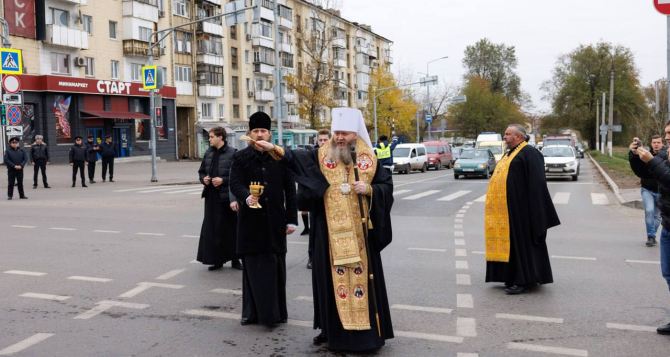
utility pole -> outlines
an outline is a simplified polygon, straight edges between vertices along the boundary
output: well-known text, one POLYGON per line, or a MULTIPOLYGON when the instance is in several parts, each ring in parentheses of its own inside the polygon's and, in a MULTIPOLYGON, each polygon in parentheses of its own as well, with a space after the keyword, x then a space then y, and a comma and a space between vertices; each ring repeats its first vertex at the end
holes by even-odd
MULTIPOLYGON (((155 99, 155 89, 150 89, 150 138, 151 160, 152 171, 151 178, 150 182, 158 182, 157 175, 156 150, 156 122, 155 99)), ((148 56, 148 65, 151 66, 154 64, 153 51, 153 47, 152 43, 154 34, 149 35, 148 56)), ((159 33, 156 33, 157 38, 159 33)))
POLYGON ((596 122, 596 126, 595 124, 596 130, 595 128, 596 134, 596 150, 599 150, 600 146, 600 132, 599 123, 599 101, 600 100, 596 99, 596 118, 595 116, 596 122))
MULTIPOLYGON (((274 16, 273 26, 274 38, 274 45, 275 49, 274 53, 275 65, 275 85, 274 89, 275 101, 275 112, 277 123, 278 136, 277 141, 281 147, 283 144, 283 106, 281 86, 283 78, 281 62, 279 53, 280 49, 279 36, 279 28, 278 24, 279 20, 279 6, 276 0, 272 0, 274 16)), ((262 6, 259 1, 257 6, 260 13, 260 6, 262 6)))
MULTIPOLYGON (((602 106, 601 114, 602 120, 601 118, 602 125, 605 125, 605 121, 606 103, 606 92, 602 92, 602 100, 601 104, 602 106)), ((602 154, 605 154, 606 136, 601 134, 601 146, 600 150, 602 154)))
POLYGON ((612 62, 612 66, 610 74, 610 89, 609 112, 608 135, 608 143, 607 141, 608 156, 612 158, 612 153, 613 131, 612 132, 613 124, 613 111, 614 89, 614 65, 612 62))
POLYGON ((667 119, 670 120, 670 16, 666 16, 667 30, 667 39, 666 37, 667 45, 667 70, 666 81, 668 101, 668 108, 667 119))

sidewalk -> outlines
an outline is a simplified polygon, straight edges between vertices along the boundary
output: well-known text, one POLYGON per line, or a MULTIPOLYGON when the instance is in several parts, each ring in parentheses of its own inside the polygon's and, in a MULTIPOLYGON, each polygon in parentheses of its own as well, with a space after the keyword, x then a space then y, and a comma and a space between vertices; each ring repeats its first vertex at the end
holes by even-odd
POLYGON ((611 178, 607 173, 598 163, 591 155, 588 155, 589 158, 601 175, 605 180, 617 199, 621 205, 627 206, 633 208, 643 209, 640 193, 640 189, 638 188, 620 189, 618 185, 611 178))

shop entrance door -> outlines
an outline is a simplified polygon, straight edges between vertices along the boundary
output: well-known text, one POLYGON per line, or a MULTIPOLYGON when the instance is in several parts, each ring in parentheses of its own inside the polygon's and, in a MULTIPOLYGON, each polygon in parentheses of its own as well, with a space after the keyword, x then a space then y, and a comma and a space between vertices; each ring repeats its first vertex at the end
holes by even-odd
POLYGON ((119 157, 126 157, 130 156, 131 152, 131 145, 129 133, 129 127, 115 127, 114 132, 113 139, 116 146, 116 150, 119 157))

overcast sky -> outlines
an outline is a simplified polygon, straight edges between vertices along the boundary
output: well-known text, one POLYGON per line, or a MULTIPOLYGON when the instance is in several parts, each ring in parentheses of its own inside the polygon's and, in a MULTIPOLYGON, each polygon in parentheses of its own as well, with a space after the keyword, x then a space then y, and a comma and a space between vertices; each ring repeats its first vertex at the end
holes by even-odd
POLYGON ((550 110, 550 103, 542 100, 541 83, 551 78, 551 72, 559 56, 568 53, 581 44, 589 44, 603 40, 629 47, 635 56, 636 65, 640 73, 640 81, 644 85, 666 76, 666 19, 653 8, 653 0, 559 0, 555 1, 537 0, 403 0, 339 0, 342 16, 349 20, 371 25, 375 32, 393 41, 394 73, 405 72, 424 72, 428 61, 445 55, 450 58, 430 64, 430 73, 438 75, 440 80, 452 84, 460 84, 463 73, 462 59, 465 47, 485 37, 495 42, 515 46, 519 63, 517 71, 521 78, 522 89, 530 94, 538 111, 550 110))

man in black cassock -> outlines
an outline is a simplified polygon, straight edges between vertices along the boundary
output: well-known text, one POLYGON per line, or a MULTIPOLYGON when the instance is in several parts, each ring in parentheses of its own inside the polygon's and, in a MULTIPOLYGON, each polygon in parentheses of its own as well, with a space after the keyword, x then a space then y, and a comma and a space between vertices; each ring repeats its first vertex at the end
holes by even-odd
POLYGON ((249 129, 250 145, 234 154, 230 177, 231 191, 240 204, 238 216, 237 251, 243 259, 243 298, 242 325, 257 323, 271 327, 287 321, 286 292, 286 267, 285 260, 287 249, 286 235, 294 232, 297 226, 296 185, 285 163, 278 161, 255 144, 258 141, 266 142, 271 140, 271 118, 263 112, 256 112, 249 119, 249 129), (263 185, 263 191, 259 198, 250 194, 250 186, 253 182, 263 185), (251 208, 257 204, 261 204, 261 208, 251 208))
POLYGON ((561 224, 547 188, 543 155, 538 150, 526 144, 526 130, 522 125, 513 124, 506 129, 504 137, 508 150, 498 164, 489 184, 486 201, 485 216, 486 255, 487 262, 486 271, 486 282, 505 282, 505 292, 510 295, 520 294, 538 284, 547 284, 553 282, 552 272, 546 242, 547 229, 561 224))
POLYGON ((392 240, 390 213, 393 202, 393 186, 390 174, 378 165, 361 112, 350 108, 334 108, 332 116, 331 133, 334 137, 314 151, 303 150, 285 151, 269 143, 258 143, 268 151, 284 157, 295 176, 296 181, 304 187, 304 193, 312 202, 310 233, 314 236, 312 285, 314 306, 314 329, 321 329, 321 333, 313 339, 315 344, 327 343, 329 349, 339 351, 369 351, 378 349, 384 345, 386 340, 394 337, 380 253, 392 240), (337 264, 336 249, 330 247, 344 245, 346 241, 339 240, 347 231, 332 232, 337 228, 349 227, 356 232, 354 236, 360 252, 347 263, 337 264), (369 240, 370 246, 366 247, 362 233, 359 207, 356 198, 356 194, 361 194, 370 219, 369 240), (344 197, 352 204, 349 210, 335 210, 333 202, 344 197), (356 165, 360 173, 360 181, 355 181, 351 155, 351 147, 356 147, 356 165), (375 288, 376 302, 374 307, 369 291, 375 288), (370 286, 367 273, 373 273, 374 285, 370 286), (370 262, 366 256, 369 247, 370 262))
POLYGON ((221 127, 216 127, 209 130, 209 139, 210 147, 206 152, 198 172, 200 182, 204 185, 201 197, 205 199, 205 209, 204 216, 197 253, 197 261, 209 265, 209 271, 221 269, 224 263, 231 260, 232 268, 242 270, 242 266, 236 254, 236 231, 238 203, 229 191, 229 176, 233 155, 237 151, 226 143, 226 130, 221 127))

